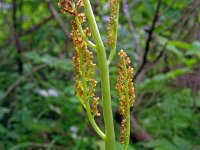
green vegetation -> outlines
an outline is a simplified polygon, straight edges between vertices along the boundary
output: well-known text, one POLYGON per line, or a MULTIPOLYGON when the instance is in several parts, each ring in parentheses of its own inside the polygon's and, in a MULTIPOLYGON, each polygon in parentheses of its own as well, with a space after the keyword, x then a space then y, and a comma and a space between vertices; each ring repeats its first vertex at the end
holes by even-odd
MULTIPOLYGON (((120 144, 121 119, 119 110, 119 102, 115 87, 118 82, 118 77, 117 65, 120 57, 116 55, 122 48, 132 60, 130 65, 134 68, 135 103, 134 108, 130 110, 130 139, 129 150, 200 150, 200 95, 199 91, 200 87, 200 39, 199 34, 200 2, 195 0, 170 0, 166 1, 158 0, 122 0, 119 9, 119 23, 109 27, 115 33, 114 37, 118 36, 118 42, 116 46, 116 39, 107 45, 109 18, 110 9, 108 1, 90 1, 98 27, 99 33, 95 34, 94 40, 89 41, 88 36, 83 37, 89 48, 93 53, 93 59, 96 64, 94 78, 97 82, 95 93, 99 99, 98 110, 101 116, 94 118, 99 130, 109 132, 105 134, 115 134, 115 140, 116 150, 122 150, 124 146, 120 144), (104 107, 112 107, 113 115, 114 133, 110 129, 106 130, 104 126, 108 119, 103 119, 104 107), (110 80, 110 94, 105 97, 111 100, 110 104, 102 100, 101 92, 109 93, 108 84, 110 80), (106 81, 107 86, 101 86, 102 79, 106 81), (103 42, 106 50, 101 53, 102 48, 103 42), (109 64, 109 77, 108 81, 108 70, 107 64, 109 64), (99 34, 101 34, 101 41, 99 41, 99 34), (102 78, 102 73, 107 77, 102 78)), ((88 119, 87 112, 76 97, 76 90, 74 86, 75 76, 73 67, 74 45, 70 37, 71 25, 70 20, 74 20, 74 17, 68 14, 61 14, 58 5, 58 1, 24 0, 1 0, 0 5, 0 128, 0 149, 7 150, 46 149, 51 150, 104 150, 104 135, 101 139, 92 127, 90 120, 94 120, 93 116, 88 119)), ((89 25, 94 24, 93 16, 86 10, 86 15, 89 21, 89 25)), ((96 32, 96 26, 92 26, 91 33, 96 32)), ((88 25, 82 24, 85 30, 88 25)), ((107 123, 112 125, 112 120, 107 123)), ((90 9, 88 4, 87 9, 90 9)))

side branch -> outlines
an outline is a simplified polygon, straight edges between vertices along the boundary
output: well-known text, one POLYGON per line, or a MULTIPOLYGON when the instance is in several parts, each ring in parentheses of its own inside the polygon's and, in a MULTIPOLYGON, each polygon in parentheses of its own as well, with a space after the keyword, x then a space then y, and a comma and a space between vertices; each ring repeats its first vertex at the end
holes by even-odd
POLYGON ((97 53, 99 49, 100 52, 101 51, 105 51, 105 47, 101 38, 99 30, 94 16, 91 5, 89 0, 83 0, 84 6, 86 11, 86 15, 88 19, 89 23, 92 33, 92 35, 96 44, 98 48, 97 53))
MULTIPOLYGON (((110 2, 110 7, 111 7, 113 6, 111 5, 116 5, 116 14, 113 14, 116 16, 112 16, 112 12, 111 12, 110 17, 111 20, 112 18, 114 22, 113 23, 113 28, 114 26, 113 32, 115 32, 111 34, 113 34, 113 39, 107 39, 109 40, 113 40, 113 42, 111 42, 110 48, 111 46, 111 50, 108 60, 108 65, 111 63, 114 56, 116 52, 117 39, 118 33, 119 16, 119 7, 120 3, 119 1, 117 2, 110 2)), ((110 11, 113 11, 112 8, 111 9, 110 11)), ((112 23, 111 21, 110 23, 112 23)))
POLYGON ((106 136, 105 135, 98 126, 95 121, 94 118, 91 113, 91 109, 89 103, 90 102, 86 102, 86 109, 88 118, 93 128, 100 137, 104 140, 106 139, 106 136))
POLYGON ((75 17, 75 21, 77 25, 79 31, 81 35, 84 40, 88 45, 90 47, 94 49, 95 51, 96 49, 96 45, 90 41, 86 35, 85 34, 83 30, 80 22, 78 18, 79 17, 75 17))
MULTIPOLYGON (((46 18, 38 23, 34 25, 29 28, 28 28, 24 30, 20 32, 22 33, 19 33, 19 38, 22 36, 27 35, 37 30, 41 27, 43 26, 41 25, 43 25, 52 19, 53 17, 51 14, 50 16, 46 18)), ((10 45, 10 43, 11 43, 13 39, 13 35, 9 37, 7 39, 1 43, 0 44, 3 44, 0 48, 2 48, 8 45, 10 45)))
MULTIPOLYGON (((25 73, 16 80, 6 91, 3 97, 4 98, 5 98, 11 94, 15 89, 18 85, 19 86, 20 83, 26 79, 29 79, 27 77, 31 76, 33 73, 37 72, 47 66, 46 64, 42 64, 38 66, 34 67, 36 68, 31 68, 33 69, 29 72, 25 73)), ((1 105, 3 103, 1 102, 0 102, 1 105)))

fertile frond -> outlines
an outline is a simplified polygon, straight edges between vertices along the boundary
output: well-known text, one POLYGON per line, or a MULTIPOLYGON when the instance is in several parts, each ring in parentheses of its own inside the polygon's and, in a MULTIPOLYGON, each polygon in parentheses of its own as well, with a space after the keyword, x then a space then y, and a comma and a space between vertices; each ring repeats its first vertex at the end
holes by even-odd
POLYGON ((88 103, 90 99, 91 100, 92 110, 93 116, 99 116, 99 114, 97 108, 98 100, 99 98, 95 96, 94 92, 96 87, 97 82, 94 78, 94 73, 96 65, 96 64, 93 63, 93 53, 87 48, 88 44, 86 40, 88 36, 92 36, 89 27, 88 27, 84 30, 82 30, 81 24, 85 22, 86 22, 86 17, 84 13, 79 13, 78 10, 82 7, 84 6, 82 0, 61 0, 59 3, 61 10, 62 13, 68 13, 75 17, 75 18, 76 19, 71 21, 72 26, 71 37, 72 38, 75 49, 73 60, 74 64, 74 71, 76 79, 75 84, 76 95, 79 99, 81 103, 86 109, 91 109, 86 107, 88 103))
POLYGON ((110 14, 108 27, 107 36, 107 45, 110 46, 115 44, 116 43, 116 39, 117 37, 115 35, 117 31, 116 31, 118 24, 118 18, 119 4, 119 0, 109 0, 110 10, 110 14))
POLYGON ((120 113, 122 116, 122 123, 121 121, 122 129, 120 135, 120 142, 123 143, 128 138, 129 134, 128 127, 127 128, 129 121, 128 115, 129 116, 130 107, 132 107, 134 103, 134 96, 135 98, 133 83, 132 79, 133 75, 133 69, 130 65, 131 62, 129 56, 128 58, 126 54, 122 49, 118 54, 120 57, 120 62, 118 65, 118 81, 116 86, 117 96, 119 97, 120 113))
POLYGON ((75 51, 73 59, 74 63, 74 70, 76 78, 75 84, 76 94, 76 95, 80 100, 84 107, 85 107, 88 100, 99 99, 95 97, 94 92, 96 87, 96 83, 97 83, 93 77, 94 75, 94 71, 96 66, 97 65, 93 63, 93 56, 92 52, 87 49, 87 45, 83 40, 80 35, 79 31, 76 29, 76 25, 74 23, 72 32, 71 34, 75 48, 75 51))

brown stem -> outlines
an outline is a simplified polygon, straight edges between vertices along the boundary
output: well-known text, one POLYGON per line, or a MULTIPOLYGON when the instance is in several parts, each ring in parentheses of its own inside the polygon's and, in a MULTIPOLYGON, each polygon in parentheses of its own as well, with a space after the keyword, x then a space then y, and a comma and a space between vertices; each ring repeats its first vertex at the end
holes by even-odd
POLYGON ((126 18, 128 22, 129 27, 131 31, 133 39, 133 41, 135 44, 136 50, 139 55, 141 52, 141 48, 139 42, 139 38, 138 34, 137 34, 134 26, 131 20, 130 13, 129 12, 129 8, 127 4, 127 0, 123 0, 123 10, 126 18))
MULTIPOLYGON (((20 32, 18 36, 20 37, 25 35, 30 34, 35 31, 39 29, 43 25, 49 21, 54 17, 52 15, 46 18, 40 22, 32 26, 31 27, 20 32)), ((2 41, 3 46, 0 47, 0 48, 4 48, 3 47, 8 45, 12 42, 13 38, 13 35, 8 38, 3 42, 2 41)))
POLYGON ((143 61, 141 65, 137 71, 133 79, 133 80, 137 80, 136 79, 141 72, 145 66, 147 62, 147 59, 148 53, 150 49, 150 44, 152 40, 153 33, 155 28, 156 22, 158 21, 159 17, 159 11, 161 3, 161 0, 158 0, 157 6, 154 16, 150 30, 148 32, 148 38, 146 42, 145 51, 143 58, 143 61))
POLYGON ((19 39, 19 35, 17 23, 17 0, 13 0, 13 22, 14 36, 15 46, 17 51, 17 55, 16 59, 18 66, 18 71, 20 75, 22 74, 23 70, 23 63, 21 59, 21 55, 22 49, 21 44, 19 39))
POLYGON ((21 36, 29 34, 37 30, 43 25, 49 21, 53 18, 53 15, 50 15, 50 16, 46 18, 40 22, 25 30, 23 30, 19 36, 21 37, 21 36))
POLYGON ((46 2, 53 16, 56 20, 63 31, 67 37, 70 37, 69 31, 68 31, 64 22, 61 17, 60 17, 58 12, 57 11, 54 7, 51 0, 46 0, 46 2))
POLYGON ((42 64, 38 66, 37 66, 34 68, 33 68, 31 72, 26 72, 28 73, 24 74, 17 79, 7 90, 5 93, 4 97, 7 97, 17 86, 29 76, 33 74, 32 73, 38 72, 40 70, 47 66, 46 64, 42 64))
POLYGON ((135 129, 131 131, 134 131, 132 132, 131 133, 131 137, 137 141, 151 141, 153 139, 151 135, 140 126, 137 120, 134 116, 131 116, 131 128, 135 129))

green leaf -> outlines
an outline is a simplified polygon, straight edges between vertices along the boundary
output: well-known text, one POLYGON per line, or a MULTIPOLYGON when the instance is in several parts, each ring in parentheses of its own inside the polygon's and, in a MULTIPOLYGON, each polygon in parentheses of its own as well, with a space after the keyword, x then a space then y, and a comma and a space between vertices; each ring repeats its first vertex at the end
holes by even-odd
POLYGON ((148 144, 147 143, 148 147, 153 148, 157 150, 178 150, 180 149, 176 149, 178 148, 174 145, 168 140, 163 138, 164 139, 157 139, 153 141, 148 144))
POLYGON ((189 50, 190 51, 187 51, 186 55, 191 55, 189 56, 193 55, 198 57, 199 59, 200 57, 200 42, 198 41, 194 41, 196 42, 193 42, 189 50))
POLYGON ((191 45, 187 43, 182 41, 171 41, 170 43, 175 46, 175 47, 180 48, 184 50, 189 50, 190 46, 191 45))
POLYGON ((173 125, 177 127, 178 128, 184 128, 189 127, 190 123, 186 118, 185 119, 183 115, 183 117, 179 116, 175 117, 173 119, 173 125))
POLYGON ((180 150, 192 150, 193 148, 186 140, 177 136, 176 135, 173 139, 173 141, 178 148, 180 150))
POLYGON ((31 60, 35 63, 44 63, 49 65, 50 67, 59 68, 63 70, 65 70, 69 71, 73 70, 73 68, 72 61, 70 60, 67 61, 67 59, 60 59, 55 57, 48 54, 46 54, 42 56, 41 56, 35 52, 28 52, 24 54, 25 57, 31 60))
POLYGON ((183 57, 183 54, 179 51, 177 47, 175 47, 171 42, 167 44, 167 49, 171 52, 172 52, 178 56, 183 57))

